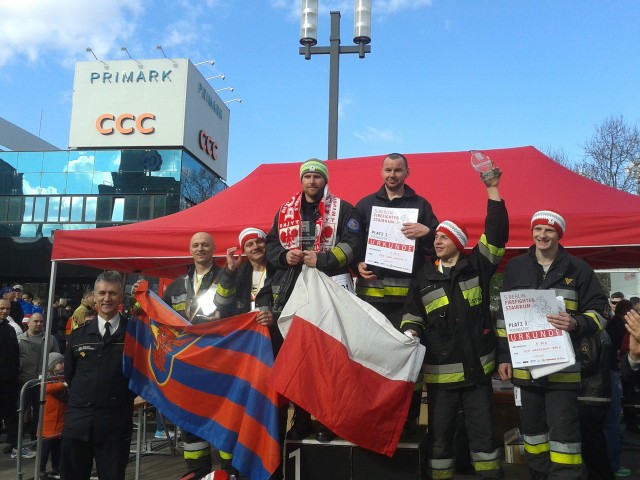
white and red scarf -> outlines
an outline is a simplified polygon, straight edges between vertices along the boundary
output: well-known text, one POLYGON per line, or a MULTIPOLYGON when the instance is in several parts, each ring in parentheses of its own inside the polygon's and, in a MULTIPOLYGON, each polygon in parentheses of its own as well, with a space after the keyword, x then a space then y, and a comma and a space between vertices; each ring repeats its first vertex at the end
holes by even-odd
MULTIPOLYGON (((334 195, 329 193, 328 187, 325 187, 323 198, 318 202, 318 210, 321 214, 315 223, 315 239, 313 251, 322 252, 328 251, 335 246, 337 225, 338 223, 340 207, 340 199, 334 195)), ((301 240, 302 220, 300 212, 303 192, 299 192, 281 207, 278 217, 278 225, 280 244, 287 249, 301 249, 301 240)))

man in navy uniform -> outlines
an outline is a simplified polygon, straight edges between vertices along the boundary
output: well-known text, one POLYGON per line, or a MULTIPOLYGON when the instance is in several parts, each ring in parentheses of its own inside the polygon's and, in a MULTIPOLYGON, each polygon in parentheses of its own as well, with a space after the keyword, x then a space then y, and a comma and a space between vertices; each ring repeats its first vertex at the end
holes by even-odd
POLYGON ((123 301, 124 285, 121 275, 114 271, 105 271, 98 276, 95 283, 94 296, 99 318, 85 323, 72 332, 65 355, 65 380, 69 386, 70 392, 62 437, 62 478, 69 480, 86 480, 90 478, 94 457, 98 475, 101 480, 124 480, 126 466, 128 462, 132 431, 133 401, 136 395, 128 389, 128 379, 122 372, 124 342, 127 326, 127 319, 119 314, 119 306, 123 301))

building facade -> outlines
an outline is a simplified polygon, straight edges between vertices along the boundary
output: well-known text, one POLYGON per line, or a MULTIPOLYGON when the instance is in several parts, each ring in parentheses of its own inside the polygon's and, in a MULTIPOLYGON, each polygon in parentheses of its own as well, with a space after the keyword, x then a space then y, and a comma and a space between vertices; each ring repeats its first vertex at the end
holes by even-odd
MULTIPOLYGON (((151 59, 147 60, 80 62, 76 65, 68 150, 59 150, 6 121, 0 122, 0 144, 11 151, 0 151, 0 284, 17 281, 48 281, 53 232, 57 230, 96 228, 139 222, 172 214, 206 200, 226 188, 227 161, 230 111, 196 67, 187 59, 151 59)), ((77 278, 82 267, 62 266, 58 278, 63 281, 65 276, 77 278)))
POLYGON ((179 149, 129 149, 125 150, 86 150, 31 152, 0 152, 0 235, 24 238, 51 237, 53 230, 95 228, 137 222, 165 216, 195 205, 226 188, 226 184, 185 150, 179 149))

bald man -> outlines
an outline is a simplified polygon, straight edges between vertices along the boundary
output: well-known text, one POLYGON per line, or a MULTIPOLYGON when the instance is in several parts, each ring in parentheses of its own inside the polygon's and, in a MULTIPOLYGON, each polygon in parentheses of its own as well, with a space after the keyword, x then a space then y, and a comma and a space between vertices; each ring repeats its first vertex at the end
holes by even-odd
MULTIPOLYGON (((213 300, 221 270, 214 262, 213 257, 215 246, 213 238, 208 232, 196 232, 190 240, 189 249, 194 262, 186 274, 174 280, 167 288, 162 297, 165 302, 190 322, 194 324, 206 323, 219 317, 214 314, 215 310, 213 300)), ((205 440, 185 431, 183 433, 185 461, 189 470, 196 470, 199 478, 211 472, 212 468, 211 448, 205 440)))

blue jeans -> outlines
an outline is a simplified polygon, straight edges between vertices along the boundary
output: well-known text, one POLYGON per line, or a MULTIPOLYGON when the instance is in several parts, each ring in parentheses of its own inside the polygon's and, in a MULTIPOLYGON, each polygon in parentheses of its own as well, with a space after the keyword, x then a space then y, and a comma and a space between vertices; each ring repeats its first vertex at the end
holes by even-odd
POLYGON ((607 443, 607 452, 612 469, 615 472, 621 468, 620 462, 621 442, 621 431, 620 426, 621 420, 622 406, 621 402, 622 396, 622 387, 619 372, 615 371, 610 371, 611 381, 611 401, 606 415, 604 421, 604 432, 607 443))

